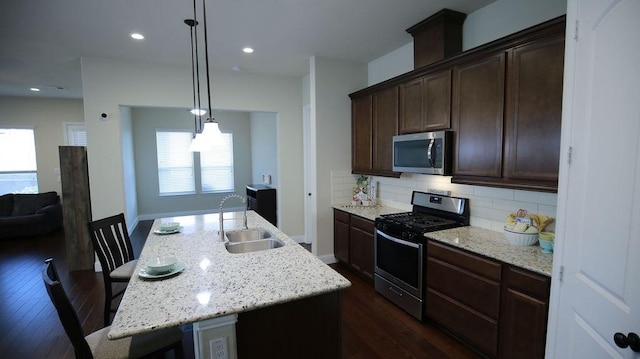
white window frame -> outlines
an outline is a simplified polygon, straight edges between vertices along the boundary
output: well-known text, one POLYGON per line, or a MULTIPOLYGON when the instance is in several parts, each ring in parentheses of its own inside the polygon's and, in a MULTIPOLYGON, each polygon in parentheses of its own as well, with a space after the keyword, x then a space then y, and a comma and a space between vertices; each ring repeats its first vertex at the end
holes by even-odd
MULTIPOLYGON (((235 192, 234 160, 233 153, 234 148, 233 143, 233 133, 219 133, 214 138, 210 139, 213 143, 212 148, 200 151, 199 163, 200 167, 200 189, 201 193, 230 193, 235 192), (227 184, 226 186, 217 186, 218 187, 210 190, 205 190, 205 176, 204 171, 210 169, 218 169, 224 171, 228 171, 228 176, 225 180, 227 184), (219 165, 206 166, 204 165, 203 156, 213 155, 219 158, 220 154, 224 154, 228 154, 228 158, 217 161, 219 165)), ((216 185, 211 186, 216 187, 216 185)))
MULTIPOLYGON (((30 169, 20 168, 20 165, 14 169, 3 169, 0 165, 0 175, 28 174, 32 174, 35 178, 35 186, 27 187, 18 190, 14 189, 7 193, 38 193, 39 191, 38 171, 37 158, 37 147, 35 139, 35 127, 14 127, 4 126, 0 127, 0 131, 13 130, 30 130, 33 137, 33 164, 36 168, 30 169)), ((13 159, 19 161, 22 166, 26 162, 23 157, 22 159, 6 155, 9 153, 14 153, 18 150, 15 148, 1 148, 8 142, 2 141, 3 142, 0 146, 0 152, 5 153, 4 159, 9 161, 13 159)), ((0 191, 5 193, 5 190, 0 191)), ((23 153, 25 151, 19 151, 23 153)))
POLYGON ((64 122, 64 137, 66 145, 71 146, 87 146, 87 134, 86 130, 85 123, 81 122, 64 122))
MULTIPOLYGON (((158 193, 160 197, 178 196, 185 195, 191 195, 196 194, 195 171, 195 163, 193 154, 189 148, 190 140, 192 136, 192 132, 185 130, 157 129, 156 132, 156 153, 158 176, 158 193), (191 179, 190 187, 182 190, 163 190, 163 185, 162 180, 163 176, 163 172, 170 171, 170 167, 163 168, 160 163, 162 161, 167 161, 166 157, 160 158, 166 154, 161 154, 159 147, 159 141, 161 140, 158 135, 164 133, 180 133, 185 135, 185 141, 183 144, 185 153, 181 154, 185 157, 175 160, 182 160, 189 159, 188 163, 184 166, 182 168, 190 170, 190 174, 187 174, 191 179)), ((181 153, 173 151, 173 155, 178 155, 181 153)), ((170 181, 164 184, 170 185, 170 181)), ((179 167, 171 166, 175 169, 179 167)))

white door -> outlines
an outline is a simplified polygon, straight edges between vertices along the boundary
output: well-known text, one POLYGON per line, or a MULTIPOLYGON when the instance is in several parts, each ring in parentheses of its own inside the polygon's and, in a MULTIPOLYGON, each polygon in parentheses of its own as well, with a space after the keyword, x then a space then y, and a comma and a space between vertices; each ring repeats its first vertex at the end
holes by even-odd
POLYGON ((640 358, 640 353, 618 347, 613 339, 615 333, 640 333, 640 0, 568 0, 562 140, 563 153, 561 164, 558 203, 557 240, 547 346, 547 358, 640 358))

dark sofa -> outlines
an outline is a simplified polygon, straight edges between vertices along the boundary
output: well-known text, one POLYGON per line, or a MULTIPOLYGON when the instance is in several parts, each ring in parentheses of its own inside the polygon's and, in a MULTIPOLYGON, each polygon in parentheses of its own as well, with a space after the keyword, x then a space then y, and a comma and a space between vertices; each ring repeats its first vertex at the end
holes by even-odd
POLYGON ((0 239, 34 236, 51 232, 63 226, 62 205, 61 207, 60 198, 56 192, 46 192, 38 194, 7 194, 0 196, 0 239))

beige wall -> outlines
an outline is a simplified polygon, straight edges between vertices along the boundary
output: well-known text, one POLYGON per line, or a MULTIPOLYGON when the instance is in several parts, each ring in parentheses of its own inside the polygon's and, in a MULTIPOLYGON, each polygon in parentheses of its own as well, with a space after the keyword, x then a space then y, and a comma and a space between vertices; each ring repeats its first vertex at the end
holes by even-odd
MULTIPOLYGON (((130 63, 91 58, 82 58, 82 67, 84 111, 87 122, 89 167, 93 215, 97 218, 128 210, 123 169, 123 157, 122 140, 124 128, 119 113, 119 106, 141 106, 190 108, 192 101, 190 67, 180 67, 141 63, 130 63), (109 114, 109 121, 101 121, 98 115, 103 112, 109 114)), ((212 79, 212 99, 214 108, 228 110, 277 112, 278 159, 278 180, 280 200, 280 229, 292 236, 304 233, 303 206, 302 127, 300 78, 259 76, 240 73, 214 73, 212 79)), ((134 214, 125 213, 129 219, 134 214)))
MULTIPOLYGON (((58 176, 55 172, 59 167, 58 146, 65 145, 64 132, 64 122, 84 122, 83 107, 83 100, 63 99, 52 99, 17 97, 0 97, 0 127, 11 127, 34 128, 35 133, 36 152, 39 192, 54 191, 61 195, 61 184, 58 176)), ((1 154, 5 156, 12 154, 1 154)))

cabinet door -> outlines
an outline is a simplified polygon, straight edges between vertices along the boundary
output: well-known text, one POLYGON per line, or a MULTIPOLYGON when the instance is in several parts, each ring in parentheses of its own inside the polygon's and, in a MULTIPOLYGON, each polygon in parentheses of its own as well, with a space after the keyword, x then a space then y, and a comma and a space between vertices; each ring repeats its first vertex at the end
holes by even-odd
POLYGON ((515 267, 506 267, 505 272, 504 289, 500 319, 500 358, 542 359, 545 355, 546 334, 550 281, 548 277, 537 274, 515 267))
POLYGON ((422 131, 431 131, 447 129, 451 128, 451 70, 448 69, 425 77, 423 81, 423 126, 422 131))
POLYGON ((400 85, 400 105, 399 112, 398 133, 403 134, 449 129, 451 122, 451 70, 447 69, 412 81, 405 84, 400 85))
POLYGON ((365 220, 356 216, 351 216, 350 241, 350 254, 351 266, 364 277, 370 281, 373 281, 374 261, 374 255, 373 251, 374 243, 374 223, 371 221, 365 220))
POLYGON ((541 180, 552 181, 557 185, 559 165, 564 59, 564 33, 559 33, 553 37, 514 48, 510 53, 509 70, 507 75, 508 89, 505 142, 508 160, 505 169, 505 177, 513 179, 541 180))
POLYGON ((500 178, 502 174, 503 115, 504 97, 505 53, 499 53, 494 55, 454 67, 453 74, 453 96, 452 117, 453 127, 455 132, 454 176, 479 176, 500 178))
POLYGON ((337 210, 334 210, 334 257, 341 262, 345 263, 349 263, 349 236, 350 232, 349 227, 349 214, 345 212, 337 210))
POLYGON ((373 99, 373 165, 372 167, 374 171, 382 173, 392 173, 392 150, 393 148, 392 137, 398 134, 397 130, 398 124, 398 103, 399 99, 398 92, 398 87, 394 86, 377 92, 372 95, 373 99))
POLYGON ((360 98, 352 99, 352 171, 366 173, 370 171, 373 165, 372 154, 372 96, 368 95, 360 98))
POLYGON ((400 101, 398 131, 401 134, 406 134, 419 132, 423 131, 423 79, 420 78, 399 86, 400 94, 400 101))

